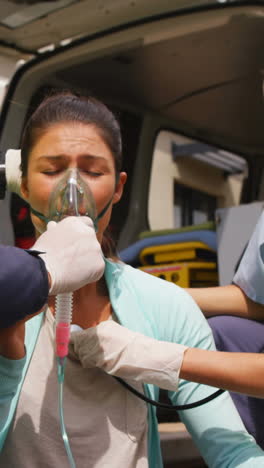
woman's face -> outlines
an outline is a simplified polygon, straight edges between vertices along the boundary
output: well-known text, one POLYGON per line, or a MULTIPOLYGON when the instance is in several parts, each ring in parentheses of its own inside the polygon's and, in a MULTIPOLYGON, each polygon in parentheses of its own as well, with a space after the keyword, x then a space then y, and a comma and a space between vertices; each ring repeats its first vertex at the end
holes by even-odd
MULTIPOLYGON (((98 214, 104 209, 107 204, 112 199, 111 205, 99 222, 97 236, 101 243, 103 234, 109 222, 113 205, 119 201, 122 195, 126 177, 126 173, 122 172, 116 185, 114 160, 111 152, 94 125, 70 122, 56 124, 47 129, 37 140, 30 153, 29 157, 27 174, 22 180, 21 193, 33 209, 47 216, 48 212, 50 195, 54 187, 69 168, 78 168, 83 179, 88 183, 94 198, 98 214)), ((32 213, 32 221, 38 231, 43 232, 45 223, 32 213)))

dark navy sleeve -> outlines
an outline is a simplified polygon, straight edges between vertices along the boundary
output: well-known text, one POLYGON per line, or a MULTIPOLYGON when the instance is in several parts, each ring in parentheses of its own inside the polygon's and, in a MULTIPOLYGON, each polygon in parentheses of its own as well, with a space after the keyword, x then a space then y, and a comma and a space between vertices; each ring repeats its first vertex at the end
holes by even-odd
POLYGON ((47 301, 48 293, 49 289, 48 276, 43 260, 38 256, 38 252, 34 251, 25 251, 16 247, 0 246, 0 328, 5 328, 15 324, 18 321, 22 319, 27 315, 33 314, 42 308, 47 301))

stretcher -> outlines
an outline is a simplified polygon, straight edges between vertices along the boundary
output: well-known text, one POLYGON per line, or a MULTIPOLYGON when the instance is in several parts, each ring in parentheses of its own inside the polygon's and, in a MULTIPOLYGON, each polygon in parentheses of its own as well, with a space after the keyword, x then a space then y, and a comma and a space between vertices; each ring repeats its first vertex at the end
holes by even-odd
POLYGON ((174 283, 181 287, 201 287, 218 286, 218 277, 217 266, 215 262, 199 262, 195 261, 193 262, 187 262, 167 264, 146 266, 140 267, 141 270, 160 278, 174 283))

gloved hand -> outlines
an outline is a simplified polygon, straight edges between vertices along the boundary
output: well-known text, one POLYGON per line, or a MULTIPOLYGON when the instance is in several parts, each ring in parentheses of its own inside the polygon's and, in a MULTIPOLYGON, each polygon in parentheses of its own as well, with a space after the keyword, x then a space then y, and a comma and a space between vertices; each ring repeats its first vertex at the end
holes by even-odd
POLYGON ((70 348, 70 355, 76 359, 80 360, 81 364, 84 368, 99 367, 109 374, 143 383, 148 383, 156 385, 164 389, 176 391, 178 384, 179 374, 186 346, 179 344, 161 341, 145 336, 143 334, 132 331, 118 324, 112 320, 101 322, 98 326, 71 333, 70 348))
POLYGON ((43 252, 40 256, 44 261, 51 278, 51 286, 49 294, 54 295, 66 292, 71 292, 82 287, 86 284, 91 283, 100 279, 104 273, 105 265, 101 248, 96 236, 92 220, 86 217, 68 217, 57 223, 53 221, 48 223, 47 229, 37 240, 31 249, 43 252))

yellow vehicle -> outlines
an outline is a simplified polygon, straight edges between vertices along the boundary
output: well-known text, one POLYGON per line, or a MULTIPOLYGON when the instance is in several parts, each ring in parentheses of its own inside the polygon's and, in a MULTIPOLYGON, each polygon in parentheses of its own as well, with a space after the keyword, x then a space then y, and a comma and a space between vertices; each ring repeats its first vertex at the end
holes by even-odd
MULTIPOLYGON (((125 161, 124 168, 129 176, 125 196, 114 212, 112 235, 117 240, 120 253, 140 241, 142 232, 165 234, 189 226, 216 222, 214 248, 207 243, 205 249, 214 251, 213 268, 211 259, 204 265, 200 258, 181 258, 164 256, 160 266, 138 263, 139 267, 152 269, 152 274, 158 274, 158 269, 174 263, 174 273, 197 276, 197 281, 217 281, 217 256, 221 285, 229 282, 234 267, 252 231, 263 205, 264 191, 264 140, 263 83, 264 57, 263 53, 264 1, 192 0, 110 0, 103 2, 95 0, 26 1, 2 0, 0 15, 0 54, 13 54, 26 62, 17 69, 10 82, 2 106, 0 120, 0 165, 5 163, 5 152, 10 148, 19 148, 21 134, 25 120, 46 93, 58 88, 75 88, 103 99, 119 116, 123 134, 125 161), (228 255, 218 239, 225 240, 228 211, 230 207, 240 213, 235 235, 229 237, 230 251, 228 255), (227 262, 233 257, 228 272, 222 265, 222 258, 227 262), (253 202, 252 209, 249 214, 246 207, 253 202)), ((33 231, 27 215, 26 207, 16 196, 7 193, 0 205, 0 239, 1 243, 29 246, 33 231)), ((184 428, 180 427, 179 432, 173 433, 166 429, 162 433, 166 466, 204 466, 184 428), (177 455, 171 455, 171 443, 176 439, 182 443, 177 455)), ((165 278, 170 280, 168 269, 163 271, 165 278)), ((139 254, 143 259, 146 252, 141 250, 139 254)), ((179 284, 186 285, 190 279, 179 284)))

